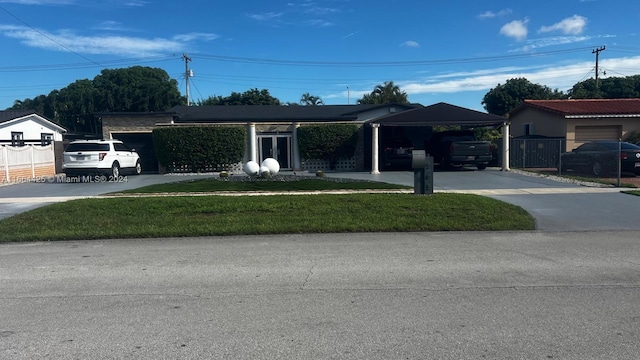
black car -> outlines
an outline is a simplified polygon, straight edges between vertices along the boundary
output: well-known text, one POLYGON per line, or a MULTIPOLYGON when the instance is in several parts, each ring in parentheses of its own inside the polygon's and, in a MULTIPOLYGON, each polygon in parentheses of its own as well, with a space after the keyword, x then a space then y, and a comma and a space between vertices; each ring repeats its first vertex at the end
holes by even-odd
POLYGON ((618 172, 618 164, 621 163, 621 172, 632 173, 636 175, 640 175, 640 146, 626 142, 613 141, 596 141, 585 143, 570 152, 561 154, 560 159, 559 167, 561 171, 571 170, 599 176, 615 174, 618 172))
POLYGON ((384 147, 382 155, 383 165, 384 169, 405 170, 410 170, 412 162, 412 155, 414 147, 412 143, 409 139, 385 139, 383 142, 384 147))

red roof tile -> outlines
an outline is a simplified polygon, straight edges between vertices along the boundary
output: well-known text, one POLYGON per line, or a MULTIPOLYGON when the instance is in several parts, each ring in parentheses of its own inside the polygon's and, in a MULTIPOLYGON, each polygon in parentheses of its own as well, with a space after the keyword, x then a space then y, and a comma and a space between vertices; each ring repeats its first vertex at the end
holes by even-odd
POLYGON ((510 116, 526 108, 533 108, 541 110, 560 114, 565 116, 576 115, 640 115, 640 99, 636 98, 631 98, 627 99, 582 99, 560 100, 525 100, 515 109, 510 114, 510 116))

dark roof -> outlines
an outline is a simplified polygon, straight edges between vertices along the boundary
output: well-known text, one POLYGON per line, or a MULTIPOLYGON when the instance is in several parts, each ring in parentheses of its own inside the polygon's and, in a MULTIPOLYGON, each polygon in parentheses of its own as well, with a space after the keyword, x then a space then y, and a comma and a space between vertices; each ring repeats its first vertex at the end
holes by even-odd
POLYGON ((250 121, 260 122, 271 121, 355 121, 360 113, 384 107, 394 107, 406 109, 423 107, 419 104, 386 104, 382 105, 364 104, 358 105, 334 105, 300 106, 260 105, 198 106, 178 106, 171 108, 166 112, 174 112, 177 122, 208 122, 215 121, 219 122, 250 121))
POLYGON ((5 111, 0 111, 0 123, 12 120, 18 118, 37 113, 33 110, 3 110, 5 111))
POLYGON ((372 123, 378 123, 384 126, 422 126, 445 125, 480 126, 491 126, 500 125, 509 120, 504 117, 486 113, 441 102, 427 107, 413 109, 395 114, 392 114, 370 121, 372 123))
POLYGON ((525 100, 515 109, 510 112, 510 117, 527 108, 531 108, 567 116, 587 116, 592 115, 596 116, 609 115, 640 115, 640 99, 633 98, 627 99, 581 99, 559 100, 525 100))

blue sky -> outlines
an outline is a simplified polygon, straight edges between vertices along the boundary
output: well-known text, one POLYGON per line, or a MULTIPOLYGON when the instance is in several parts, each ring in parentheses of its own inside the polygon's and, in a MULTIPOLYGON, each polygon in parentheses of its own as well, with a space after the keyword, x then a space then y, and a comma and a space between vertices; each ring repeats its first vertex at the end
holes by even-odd
POLYGON ((640 2, 634 0, 442 1, 315 0, 173 1, 135 0, 0 0, 0 109, 10 107, 14 101, 46 94, 80 79, 93 79, 103 69, 141 65, 161 68, 178 81, 181 93, 186 93, 184 53, 190 57, 189 67, 194 75, 190 80, 191 100, 245 91, 252 88, 265 89, 284 102, 298 102, 304 92, 321 97, 326 104, 353 104, 364 94, 385 81, 392 81, 407 93, 410 101, 427 105, 442 102, 480 110, 483 96, 493 87, 511 78, 524 77, 535 83, 566 91, 576 83, 595 76, 595 49, 605 46, 599 57, 600 77, 640 75, 640 45, 637 25, 640 21, 640 2))

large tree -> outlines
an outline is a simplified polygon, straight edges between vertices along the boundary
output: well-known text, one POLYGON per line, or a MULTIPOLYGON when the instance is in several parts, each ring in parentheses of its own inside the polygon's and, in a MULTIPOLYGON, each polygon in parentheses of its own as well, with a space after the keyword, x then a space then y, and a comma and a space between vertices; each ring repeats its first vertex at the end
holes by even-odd
POLYGON ((524 99, 539 100, 565 99, 568 97, 560 91, 552 89, 546 86, 532 83, 525 78, 514 78, 506 81, 504 85, 499 84, 494 88, 490 89, 483 97, 482 104, 488 113, 502 116, 506 116, 509 112, 517 107, 524 99))
POLYGON ((96 107, 104 111, 149 112, 163 111, 171 107, 186 102, 179 93, 177 80, 171 79, 163 69, 138 66, 122 69, 103 70, 100 75, 96 76, 93 81, 98 97, 96 107))
POLYGON ((387 81, 380 85, 377 85, 372 92, 368 94, 364 94, 362 98, 358 100, 358 104, 377 104, 400 103, 409 103, 407 94, 391 81, 387 81))
POLYGON ((596 85, 596 80, 592 78, 575 84, 568 93, 571 98, 579 99, 602 98, 608 99, 621 98, 636 98, 640 97, 640 75, 633 75, 635 76, 621 77, 611 77, 597 80, 599 81, 596 85))
POLYGON ((211 96, 206 99, 197 101, 196 105, 200 106, 215 105, 281 105, 280 100, 272 96, 267 89, 258 90, 257 88, 253 88, 242 93, 232 92, 228 97, 216 96, 211 96))
POLYGON ((164 111, 173 106, 184 103, 185 99, 179 93, 177 80, 171 79, 164 69, 137 66, 119 69, 105 69, 92 80, 85 79, 76 81, 64 88, 52 91, 47 95, 40 95, 33 99, 16 100, 11 108, 15 110, 29 109, 34 110, 61 125, 74 132, 100 133, 101 132, 93 114, 97 112, 117 112, 164 111))
POLYGON ((300 101, 299 100, 300 105, 313 106, 320 105, 324 105, 324 102, 320 97, 312 95, 311 96, 309 92, 305 92, 307 93, 302 94, 300 101))

